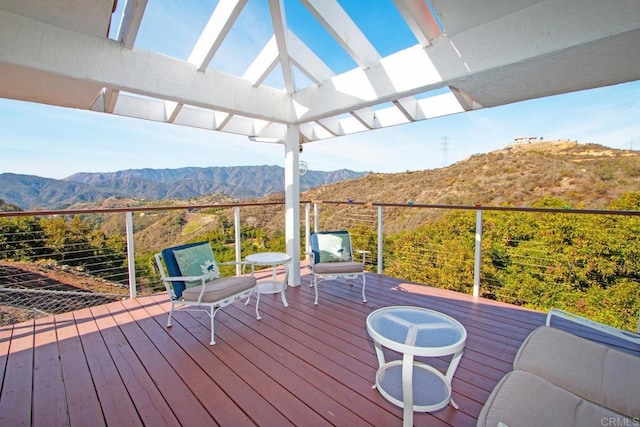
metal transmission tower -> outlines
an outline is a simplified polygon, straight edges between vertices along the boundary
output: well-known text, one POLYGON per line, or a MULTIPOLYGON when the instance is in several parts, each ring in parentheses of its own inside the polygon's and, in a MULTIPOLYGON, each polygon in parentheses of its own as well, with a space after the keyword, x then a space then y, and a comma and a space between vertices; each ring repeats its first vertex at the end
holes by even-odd
POLYGON ((442 142, 443 162, 443 167, 446 167, 447 165, 447 157, 449 142, 448 143, 449 138, 447 136, 443 136, 445 137, 442 137, 442 142))

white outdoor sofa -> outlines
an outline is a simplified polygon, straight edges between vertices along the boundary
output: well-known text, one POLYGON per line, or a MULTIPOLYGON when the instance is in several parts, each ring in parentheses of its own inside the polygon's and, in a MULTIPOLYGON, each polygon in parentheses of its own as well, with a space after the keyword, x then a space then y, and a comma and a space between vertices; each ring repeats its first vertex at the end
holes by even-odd
POLYGON ((594 325, 600 330, 618 335, 640 347, 640 335, 605 327, 556 309, 548 314, 547 325, 538 327, 525 339, 514 360, 513 371, 509 373, 497 384, 482 409, 477 422, 477 426, 635 426, 640 425, 640 357, 615 349, 610 346, 580 337, 549 326, 552 315, 561 316, 570 320, 577 319, 586 326, 594 325))

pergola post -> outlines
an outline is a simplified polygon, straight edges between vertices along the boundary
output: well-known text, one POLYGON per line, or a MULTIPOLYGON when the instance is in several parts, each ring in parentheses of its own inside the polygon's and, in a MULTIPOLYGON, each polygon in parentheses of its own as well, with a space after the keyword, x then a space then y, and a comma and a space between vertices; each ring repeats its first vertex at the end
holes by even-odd
POLYGON ((285 225, 286 247, 287 252, 291 257, 290 273, 288 280, 288 286, 300 286, 300 280, 300 196, 299 173, 299 143, 300 133, 299 126, 295 125, 287 126, 285 145, 285 225))

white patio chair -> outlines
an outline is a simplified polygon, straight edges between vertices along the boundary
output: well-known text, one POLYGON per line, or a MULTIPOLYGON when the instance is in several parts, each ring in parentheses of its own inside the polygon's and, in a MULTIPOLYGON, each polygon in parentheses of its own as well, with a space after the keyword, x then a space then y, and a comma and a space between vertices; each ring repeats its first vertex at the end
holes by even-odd
MULTIPOLYGON (((215 260, 211 246, 208 242, 197 242, 168 248, 159 253, 155 254, 155 259, 171 303, 171 307, 166 327, 171 327, 172 315, 176 306, 184 306, 201 307, 187 310, 205 311, 210 316, 211 339, 210 344, 215 345, 214 324, 214 318, 219 309, 241 299, 249 298, 254 291, 256 284, 256 280, 253 274, 221 278, 218 266, 215 260)), ((249 264, 244 262, 226 262, 219 265, 249 264)))
POLYGON ((345 230, 329 231, 315 232, 311 234, 311 252, 309 253, 311 260, 311 270, 314 278, 312 286, 315 288, 315 300, 314 305, 318 305, 318 284, 321 279, 345 279, 349 280, 350 285, 353 285, 353 280, 358 279, 362 282, 362 294, 363 302, 367 302, 365 294, 366 280, 364 269, 366 258, 366 254, 371 253, 368 251, 358 250, 362 257, 362 262, 354 262, 351 239, 349 232, 345 230))

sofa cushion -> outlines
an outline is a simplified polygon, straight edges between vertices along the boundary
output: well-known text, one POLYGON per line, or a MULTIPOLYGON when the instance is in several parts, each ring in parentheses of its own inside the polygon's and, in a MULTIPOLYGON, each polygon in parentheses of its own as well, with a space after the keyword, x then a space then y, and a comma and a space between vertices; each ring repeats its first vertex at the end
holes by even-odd
POLYGON ((602 344, 591 341, 551 327, 541 326, 532 332, 523 343, 518 352, 514 361, 514 369, 526 371, 542 378, 564 389, 585 399, 630 417, 640 418, 640 358, 614 349, 602 344))
POLYGON ((593 427, 633 425, 634 420, 588 401, 528 372, 522 371, 511 371, 495 387, 481 411, 477 422, 477 426, 575 426, 593 427))
POLYGON ((334 274, 357 273, 362 273, 364 270, 364 266, 362 263, 354 262, 322 262, 314 265, 314 270, 316 274, 334 274))
MULTIPOLYGON (((234 276, 232 277, 220 278, 206 284, 203 296, 201 302, 206 303, 218 301, 252 288, 256 286, 256 280, 254 276, 234 276)), ((197 301, 199 297, 202 285, 192 287, 188 288, 183 291, 182 296, 185 301, 197 301)))

